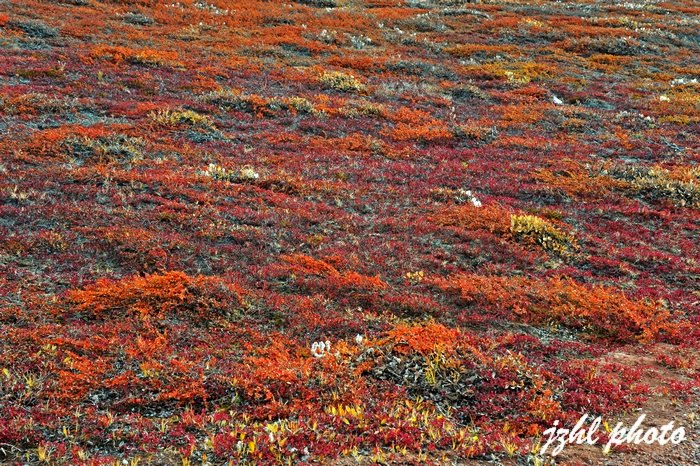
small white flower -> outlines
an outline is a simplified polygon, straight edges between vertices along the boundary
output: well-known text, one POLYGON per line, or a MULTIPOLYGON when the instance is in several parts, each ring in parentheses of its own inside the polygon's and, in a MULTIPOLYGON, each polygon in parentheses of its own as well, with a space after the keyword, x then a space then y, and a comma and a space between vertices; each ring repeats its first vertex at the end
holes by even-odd
POLYGON ((475 207, 480 208, 482 205, 481 201, 475 198, 472 198, 471 201, 474 206, 475 207))
POLYGON ((362 335, 358 334, 357 334, 355 338, 355 340, 356 344, 361 345, 362 345, 364 339, 362 335))
POLYGON ((665 102, 669 102, 670 100, 670 98, 666 95, 661 95, 659 98, 660 101, 665 102))
POLYGON ((553 95, 552 100, 554 104, 558 105, 562 105, 564 102, 559 98, 555 95, 553 95))
POLYGON ((239 174, 239 178, 243 180, 254 180, 259 178, 259 174, 256 172, 250 167, 245 167, 240 170, 239 174))
POLYGON ((330 340, 325 342, 314 342, 311 347, 311 352, 314 357, 319 358, 324 357, 328 351, 330 353, 331 345, 330 340))

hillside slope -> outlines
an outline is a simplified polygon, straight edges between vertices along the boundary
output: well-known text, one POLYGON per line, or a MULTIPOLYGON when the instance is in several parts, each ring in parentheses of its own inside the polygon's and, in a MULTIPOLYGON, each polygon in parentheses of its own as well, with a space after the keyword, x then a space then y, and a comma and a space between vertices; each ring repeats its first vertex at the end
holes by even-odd
POLYGON ((700 7, 692 0, 666 2, 373 0, 233 1, 0 0, 0 462, 11 464, 486 464, 697 464, 698 355, 700 299, 700 7), (542 432, 556 420, 571 427, 583 413, 603 416, 611 426, 641 411, 686 426, 690 439, 678 449, 619 447, 604 459, 599 449, 571 449, 561 458, 538 455, 542 432))

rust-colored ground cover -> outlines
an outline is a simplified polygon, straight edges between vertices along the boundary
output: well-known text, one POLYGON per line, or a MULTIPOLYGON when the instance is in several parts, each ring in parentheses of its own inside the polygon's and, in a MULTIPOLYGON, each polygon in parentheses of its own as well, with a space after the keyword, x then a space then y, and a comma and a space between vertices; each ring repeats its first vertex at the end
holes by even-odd
POLYGON ((554 464, 693 464, 697 463, 700 309, 700 9, 693 0, 610 2, 589 1, 293 0, 288 2, 245 0, 0 0, 0 464, 554 464), (538 454, 544 430, 556 420, 572 426, 584 412, 609 420, 634 419, 641 408, 659 420, 685 425, 689 439, 678 449, 622 447, 603 457, 599 450, 572 448, 558 459, 538 454))

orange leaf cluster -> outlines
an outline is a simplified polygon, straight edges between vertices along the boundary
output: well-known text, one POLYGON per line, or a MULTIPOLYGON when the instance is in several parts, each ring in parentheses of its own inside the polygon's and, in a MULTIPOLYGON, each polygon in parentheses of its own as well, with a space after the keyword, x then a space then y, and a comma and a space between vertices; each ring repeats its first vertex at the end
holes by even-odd
POLYGON ((448 127, 438 120, 434 120, 425 124, 417 125, 413 124, 401 123, 397 124, 396 127, 388 131, 383 131, 386 135, 396 141, 401 141, 416 140, 426 142, 449 139, 453 136, 448 127))
POLYGON ((94 47, 89 55, 93 58, 105 59, 116 64, 125 61, 135 64, 139 64, 153 66, 169 65, 176 66, 180 64, 177 61, 178 56, 176 52, 169 51, 145 49, 141 50, 137 50, 126 47, 118 46, 99 45, 94 47))
POLYGON ((242 389, 248 397, 266 399, 270 400, 293 388, 298 388, 299 383, 305 380, 311 375, 312 367, 314 360, 308 356, 300 357, 290 352, 290 342, 282 339, 277 339, 269 347, 259 350, 257 355, 245 358, 244 365, 249 375, 243 379, 237 380, 236 385, 242 389))
POLYGON ((557 188, 572 196, 588 197, 604 195, 614 189, 620 189, 623 183, 619 182, 608 176, 600 176, 588 170, 572 161, 564 161, 564 167, 554 171, 547 169, 542 169, 537 172, 535 176, 537 180, 550 187, 557 188))
POLYGON ((436 322, 430 322, 425 324, 412 325, 403 323, 398 325, 388 333, 388 338, 397 344, 396 350, 403 353, 415 352, 423 354, 428 354, 436 350, 448 351, 453 350, 459 336, 459 330, 448 328, 436 322))
POLYGON ((349 288, 373 290, 387 288, 387 284, 381 280, 380 276, 368 276, 352 271, 339 272, 335 267, 323 261, 301 254, 280 257, 282 261, 289 265, 289 271, 295 275, 304 276, 320 276, 334 279, 342 288, 349 288))
POLYGON ((672 322, 670 312, 655 303, 633 301, 618 291, 602 286, 589 287, 579 284, 568 278, 556 277, 544 280, 525 277, 502 277, 465 274, 445 279, 437 279, 432 282, 440 289, 458 297, 464 302, 474 304, 506 317, 519 318, 528 322, 542 324, 553 323, 589 332, 616 341, 650 341, 664 337, 677 337, 679 329, 678 325, 672 322))
POLYGON ((433 221, 442 226, 446 226, 463 228, 467 230, 484 230, 492 233, 506 235, 510 230, 510 212, 504 208, 495 204, 491 204, 478 208, 470 204, 456 206, 451 206, 440 211, 432 217, 433 221))
POLYGON ((169 272, 161 275, 155 274, 142 277, 138 276, 117 281, 103 279, 84 289, 70 292, 69 297, 77 312, 85 312, 95 315, 124 313, 161 318, 168 317, 186 317, 201 318, 215 314, 221 314, 230 309, 242 306, 244 291, 239 287, 226 283, 220 279, 201 276, 193 277, 181 272, 169 272))

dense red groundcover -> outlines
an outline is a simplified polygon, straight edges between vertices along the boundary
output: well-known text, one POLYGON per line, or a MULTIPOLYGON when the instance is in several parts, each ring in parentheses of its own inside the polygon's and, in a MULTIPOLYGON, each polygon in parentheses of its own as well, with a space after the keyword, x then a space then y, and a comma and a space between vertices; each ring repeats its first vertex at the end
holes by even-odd
POLYGON ((0 463, 134 464, 443 463, 484 460, 545 464, 536 449, 542 432, 555 420, 572 423, 586 412, 614 420, 661 397, 668 402, 697 400, 700 297, 700 7, 692 0, 670 2, 369 0, 208 1, 103 0, 0 0, 0 463))

